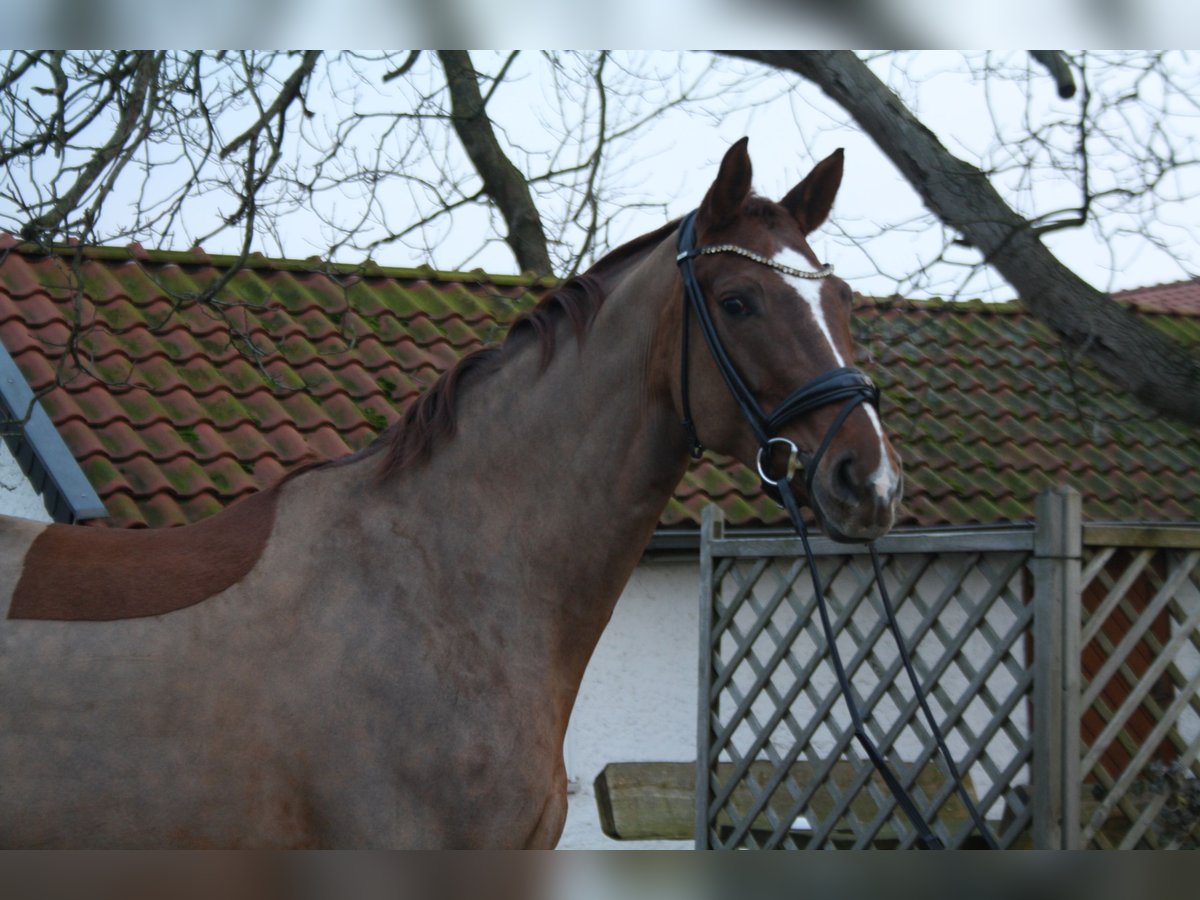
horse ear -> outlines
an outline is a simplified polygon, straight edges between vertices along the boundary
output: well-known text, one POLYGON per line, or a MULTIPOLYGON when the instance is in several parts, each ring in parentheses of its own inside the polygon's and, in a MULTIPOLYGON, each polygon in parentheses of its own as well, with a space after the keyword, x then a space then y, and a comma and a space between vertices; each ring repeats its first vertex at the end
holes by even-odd
POLYGON ((743 137, 728 150, 721 163, 717 177, 705 196, 700 206, 699 219, 711 227, 718 227, 729 222, 736 214, 750 193, 752 169, 747 147, 749 137, 743 137))
POLYGON ((843 176, 844 150, 840 148, 816 165, 806 178, 790 191, 780 202, 794 217, 806 235, 820 226, 827 218, 839 188, 843 176))

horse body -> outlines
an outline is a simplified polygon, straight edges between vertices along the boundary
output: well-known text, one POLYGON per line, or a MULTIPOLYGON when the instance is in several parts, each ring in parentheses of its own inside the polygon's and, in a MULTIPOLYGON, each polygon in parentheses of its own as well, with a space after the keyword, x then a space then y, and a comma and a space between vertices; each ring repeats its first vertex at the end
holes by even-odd
MULTIPOLYGON (((466 376, 453 397, 454 435, 441 437, 421 462, 389 467, 385 445, 296 475, 204 522, 171 531, 126 533, 9 521, 0 525, 0 589, 14 599, 0 625, 0 846, 112 847, 215 846, 293 847, 554 846, 567 812, 561 742, 587 661, 688 460, 688 441, 680 422, 678 281, 669 226, 603 259, 590 273, 604 298, 581 328, 575 315, 543 317, 551 339, 528 328, 466 376), (106 609, 132 595, 137 617, 69 621, 71 602, 106 609), (175 579, 178 597, 155 615, 145 607, 175 579)), ((712 370, 693 341, 693 406, 706 444, 736 454, 743 440, 712 370)), ((830 484, 883 466, 890 448, 871 437, 864 415, 838 441, 847 451, 828 464, 830 484)), ((726 159, 710 197, 744 173, 725 171, 746 155, 741 144, 726 159)), ((804 423, 796 433, 809 443, 820 423, 804 423)), ((766 393, 784 391, 763 374, 755 379, 766 393)))
MULTIPOLYGON (((518 846, 554 843, 566 812, 561 740, 586 661, 684 466, 682 443, 656 467, 646 445, 664 446, 662 431, 678 428, 627 374, 644 363, 640 347, 607 334, 652 313, 634 302, 617 321, 623 295, 617 290, 580 348, 563 348, 543 374, 533 341, 488 377, 489 390, 464 392, 458 434, 422 467, 380 483, 378 454, 306 472, 272 489, 270 532, 253 567, 240 580, 203 601, 165 615, 97 622, 8 619, 0 623, 0 755, 8 774, 0 784, 0 842, 5 845, 162 846, 518 846)), ((92 542, 108 544, 92 565, 76 570, 78 590, 139 592, 138 582, 167 583, 182 561, 164 545, 183 540, 202 561, 207 547, 186 532, 205 528, 236 546, 257 540, 241 503, 201 524, 164 531, 123 532, 9 522, 10 577, 35 542, 70 534, 70 545, 42 550, 42 566, 62 568, 92 542)))

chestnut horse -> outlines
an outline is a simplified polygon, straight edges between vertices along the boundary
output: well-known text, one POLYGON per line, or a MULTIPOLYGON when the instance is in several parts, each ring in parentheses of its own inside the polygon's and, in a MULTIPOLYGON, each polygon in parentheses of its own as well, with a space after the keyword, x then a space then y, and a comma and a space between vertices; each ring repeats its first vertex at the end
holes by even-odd
MULTIPOLYGON (((679 362, 687 346, 689 406, 697 437, 707 447, 754 466, 758 447, 698 332, 685 341, 675 222, 622 246, 544 300, 499 346, 467 357, 410 407, 403 419, 364 452, 300 472, 204 521, 176 529, 124 531, 6 520, 0 526, 0 593, 11 605, 0 625, 0 845, 11 847, 553 847, 566 817, 563 737, 586 664, 690 459, 679 362)), ((723 343, 764 410, 780 404, 795 386, 852 361, 850 289, 821 268, 805 237, 826 219, 843 175, 841 151, 823 161, 778 203, 753 195, 745 139, 729 149, 694 221, 700 240, 750 251, 697 256, 693 269, 723 343)), ((812 478, 795 481, 833 533, 871 539, 890 529, 900 496, 900 468, 873 408, 863 403, 839 427, 812 478)), ((784 427, 780 434, 811 452, 837 412, 825 406, 784 427)))

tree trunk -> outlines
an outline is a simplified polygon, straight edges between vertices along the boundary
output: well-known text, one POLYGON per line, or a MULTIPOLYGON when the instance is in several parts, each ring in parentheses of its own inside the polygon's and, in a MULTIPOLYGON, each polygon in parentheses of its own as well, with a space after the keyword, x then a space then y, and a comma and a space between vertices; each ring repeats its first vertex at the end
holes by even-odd
POLYGON ((437 52, 446 74, 451 100, 452 124, 476 170, 482 178, 485 191, 496 204, 508 227, 507 242, 512 249, 522 270, 538 276, 552 275, 552 269, 544 230, 525 177, 504 153, 487 116, 476 73, 467 52, 442 50, 437 52))
POLYGON ((1060 262, 1042 242, 1033 226, 1006 204, 982 171, 952 155, 885 84, 854 54, 846 51, 734 51, 734 55, 798 73, 815 83, 854 118, 906 177, 928 206, 946 225, 958 231, 1009 282, 1026 308, 1056 333, 1069 348, 1086 354, 1104 376, 1157 412, 1193 424, 1200 424, 1200 365, 1194 355, 1091 286, 1060 262))

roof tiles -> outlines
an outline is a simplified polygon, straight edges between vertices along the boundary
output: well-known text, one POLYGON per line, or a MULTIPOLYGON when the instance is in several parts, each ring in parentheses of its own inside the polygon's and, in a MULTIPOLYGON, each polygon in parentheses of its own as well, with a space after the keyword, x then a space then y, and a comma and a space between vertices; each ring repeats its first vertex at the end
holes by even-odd
POLYGON ((1113 295, 1115 299, 1143 312, 1189 316, 1200 316, 1200 278, 1155 285, 1136 289, 1117 292, 1113 295))
MULTIPOLYGON (((365 446, 443 371, 472 349, 499 340, 517 315, 534 301, 535 285, 517 278, 374 268, 368 277, 344 267, 256 257, 226 287, 220 312, 187 299, 217 279, 226 260, 197 253, 138 253, 101 247, 78 255, 36 255, 0 237, 0 336, 111 513, 107 524, 116 526, 175 525, 202 518, 313 458, 334 458, 365 446), (62 354, 73 328, 79 328, 82 369, 62 354), (73 290, 72 267, 82 278, 84 299, 73 290)), ((1069 370, 1048 331, 1015 305, 863 301, 856 314, 860 361, 883 389, 882 416, 905 463, 906 497, 900 524, 915 526, 990 524, 1028 520, 1038 491, 1062 482, 1083 492, 1085 515, 1093 519, 1200 520, 1200 430, 1164 421, 1102 384, 1085 363, 1069 370)), ((693 466, 662 517, 663 527, 694 527, 706 502, 719 502, 732 526, 781 525, 782 512, 761 494, 753 474, 728 461, 708 458, 693 466)), ((1194 281, 1117 294, 1155 326, 1200 349, 1200 282, 1194 281)))

